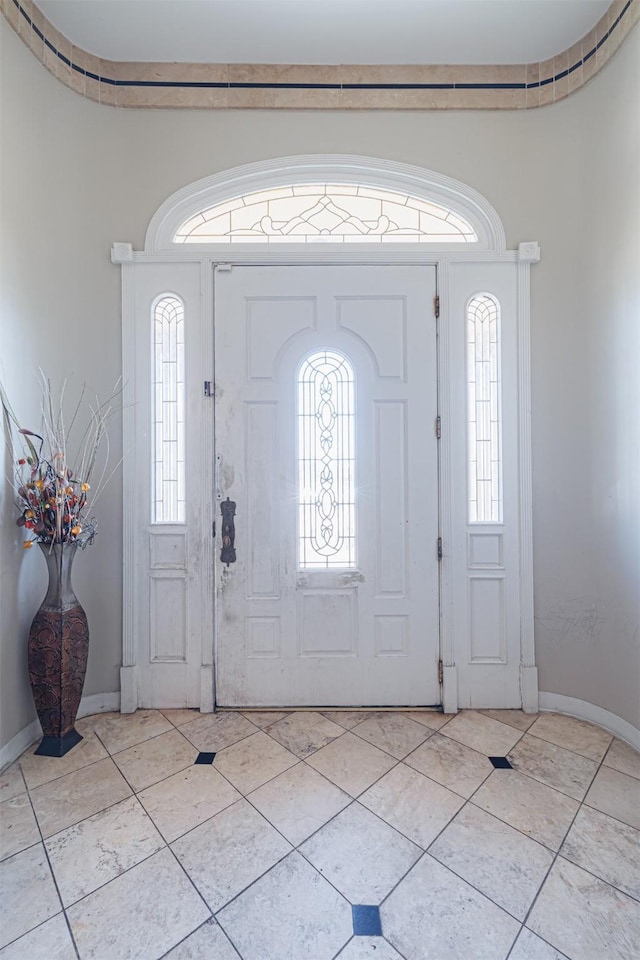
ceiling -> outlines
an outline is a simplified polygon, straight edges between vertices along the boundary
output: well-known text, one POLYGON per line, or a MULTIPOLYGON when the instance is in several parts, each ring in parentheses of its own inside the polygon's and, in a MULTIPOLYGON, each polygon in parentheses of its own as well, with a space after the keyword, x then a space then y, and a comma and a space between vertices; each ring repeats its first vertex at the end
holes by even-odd
POLYGON ((76 46, 109 60, 226 63, 345 64, 491 64, 539 62, 567 49, 595 25, 610 5, 609 0, 35 0, 45 17, 76 46))

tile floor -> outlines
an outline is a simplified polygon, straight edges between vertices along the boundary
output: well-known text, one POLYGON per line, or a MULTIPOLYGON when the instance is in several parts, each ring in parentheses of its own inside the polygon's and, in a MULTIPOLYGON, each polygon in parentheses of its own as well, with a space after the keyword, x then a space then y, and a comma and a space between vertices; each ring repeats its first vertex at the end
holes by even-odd
POLYGON ((465 711, 452 717, 426 712, 225 713, 204 716, 190 709, 95 715, 77 723, 84 740, 61 760, 33 756, 33 747, 0 776, 0 872, 3 906, 0 922, 0 960, 454 960, 630 960, 640 956, 640 755, 598 727, 559 715, 526 716, 518 711, 465 711))

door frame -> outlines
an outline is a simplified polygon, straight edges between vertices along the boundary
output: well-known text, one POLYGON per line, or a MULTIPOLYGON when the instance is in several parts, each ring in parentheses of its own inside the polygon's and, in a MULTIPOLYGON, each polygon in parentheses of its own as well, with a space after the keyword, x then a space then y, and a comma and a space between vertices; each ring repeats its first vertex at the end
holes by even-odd
MULTIPOLYGON (((538 686, 534 647, 530 385, 530 266, 541 257, 537 241, 522 241, 516 250, 507 250, 501 219, 486 199, 467 185, 426 169, 390 161, 358 157, 318 155, 286 158, 251 164, 223 172, 185 187, 164 201, 150 222, 143 251, 135 251, 129 242, 113 242, 111 262, 121 265, 123 374, 126 396, 123 415, 124 477, 134 474, 137 440, 147 425, 140 421, 139 400, 148 385, 135 383, 141 326, 150 320, 136 305, 138 270, 149 263, 163 269, 163 291, 173 289, 174 266, 190 264, 199 276, 198 307, 190 321, 199 348, 201 381, 213 379, 213 269, 232 269, 234 265, 413 264, 436 266, 439 302, 438 357, 438 407, 441 420, 439 451, 439 507, 442 560, 440 566, 440 653, 442 665, 442 705, 447 714, 464 707, 521 706, 527 713, 538 710, 538 686), (516 413, 504 446, 511 463, 513 499, 510 566, 506 571, 513 599, 509 623, 509 655, 474 658, 472 654, 470 580, 491 576, 489 571, 470 572, 471 537, 466 519, 466 475, 460 479, 466 440, 453 432, 454 417, 460 417, 464 355, 460 350, 460 316, 470 295, 497 285, 503 287, 511 328, 511 359, 516 377, 503 400, 512 403, 516 413), (410 193, 452 209, 473 224, 478 243, 380 245, 375 251, 369 246, 258 245, 174 244, 171 240, 178 226, 197 211, 248 191, 298 182, 363 182, 380 188, 410 193)), ((142 540, 148 537, 148 524, 140 523, 129 492, 129 479, 124 490, 123 525, 123 646, 121 676, 121 711, 132 712, 139 706, 139 671, 149 640, 139 636, 141 594, 135 575, 142 540)), ((214 709, 213 591, 210 604, 201 606, 200 710, 214 709)), ((210 464, 213 477, 213 403, 203 401, 200 423, 202 441, 201 462, 210 464)), ((201 540, 202 555, 198 566, 202 596, 213 581, 213 538, 205 535, 201 540)), ((215 497, 202 504, 202 525, 211 530, 215 497)))

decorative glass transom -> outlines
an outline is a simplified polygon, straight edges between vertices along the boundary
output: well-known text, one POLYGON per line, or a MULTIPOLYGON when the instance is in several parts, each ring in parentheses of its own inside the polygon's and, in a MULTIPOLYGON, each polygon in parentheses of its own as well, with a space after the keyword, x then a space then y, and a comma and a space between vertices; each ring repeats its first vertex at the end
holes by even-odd
POLYGON ((502 522, 502 490, 500 350, 499 304, 493 296, 483 294, 474 297, 468 304, 467 317, 468 467, 468 509, 470 522, 502 522))
POLYGON ((348 359, 336 351, 323 351, 308 356, 300 368, 297 385, 299 536, 299 564, 301 568, 356 567, 355 504, 355 421, 353 368, 348 359))
POLYGON ((173 238, 174 243, 307 243, 316 242, 345 243, 418 242, 422 243, 477 242, 478 238, 470 223, 452 211, 417 197, 356 184, 298 184, 250 193, 218 204, 192 217, 182 224, 173 238))
POLYGON ((152 412, 153 424, 153 523, 177 522, 185 522, 185 367, 184 344, 184 306, 181 300, 174 296, 167 296, 157 301, 153 311, 153 367, 154 371, 152 412))

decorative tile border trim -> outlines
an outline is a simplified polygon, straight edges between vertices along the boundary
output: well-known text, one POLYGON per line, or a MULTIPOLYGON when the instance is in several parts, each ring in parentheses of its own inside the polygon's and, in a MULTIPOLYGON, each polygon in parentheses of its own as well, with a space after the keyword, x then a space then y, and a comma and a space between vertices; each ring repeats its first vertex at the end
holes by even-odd
POLYGON ((37 58, 65 85, 92 100, 113 106, 132 107, 288 109, 528 109, 560 100, 585 84, 607 62, 640 18, 640 0, 615 0, 593 29, 566 51, 544 62, 518 65, 317 66, 117 62, 100 58, 74 46, 49 22, 31 0, 0 0, 5 18, 37 58))

